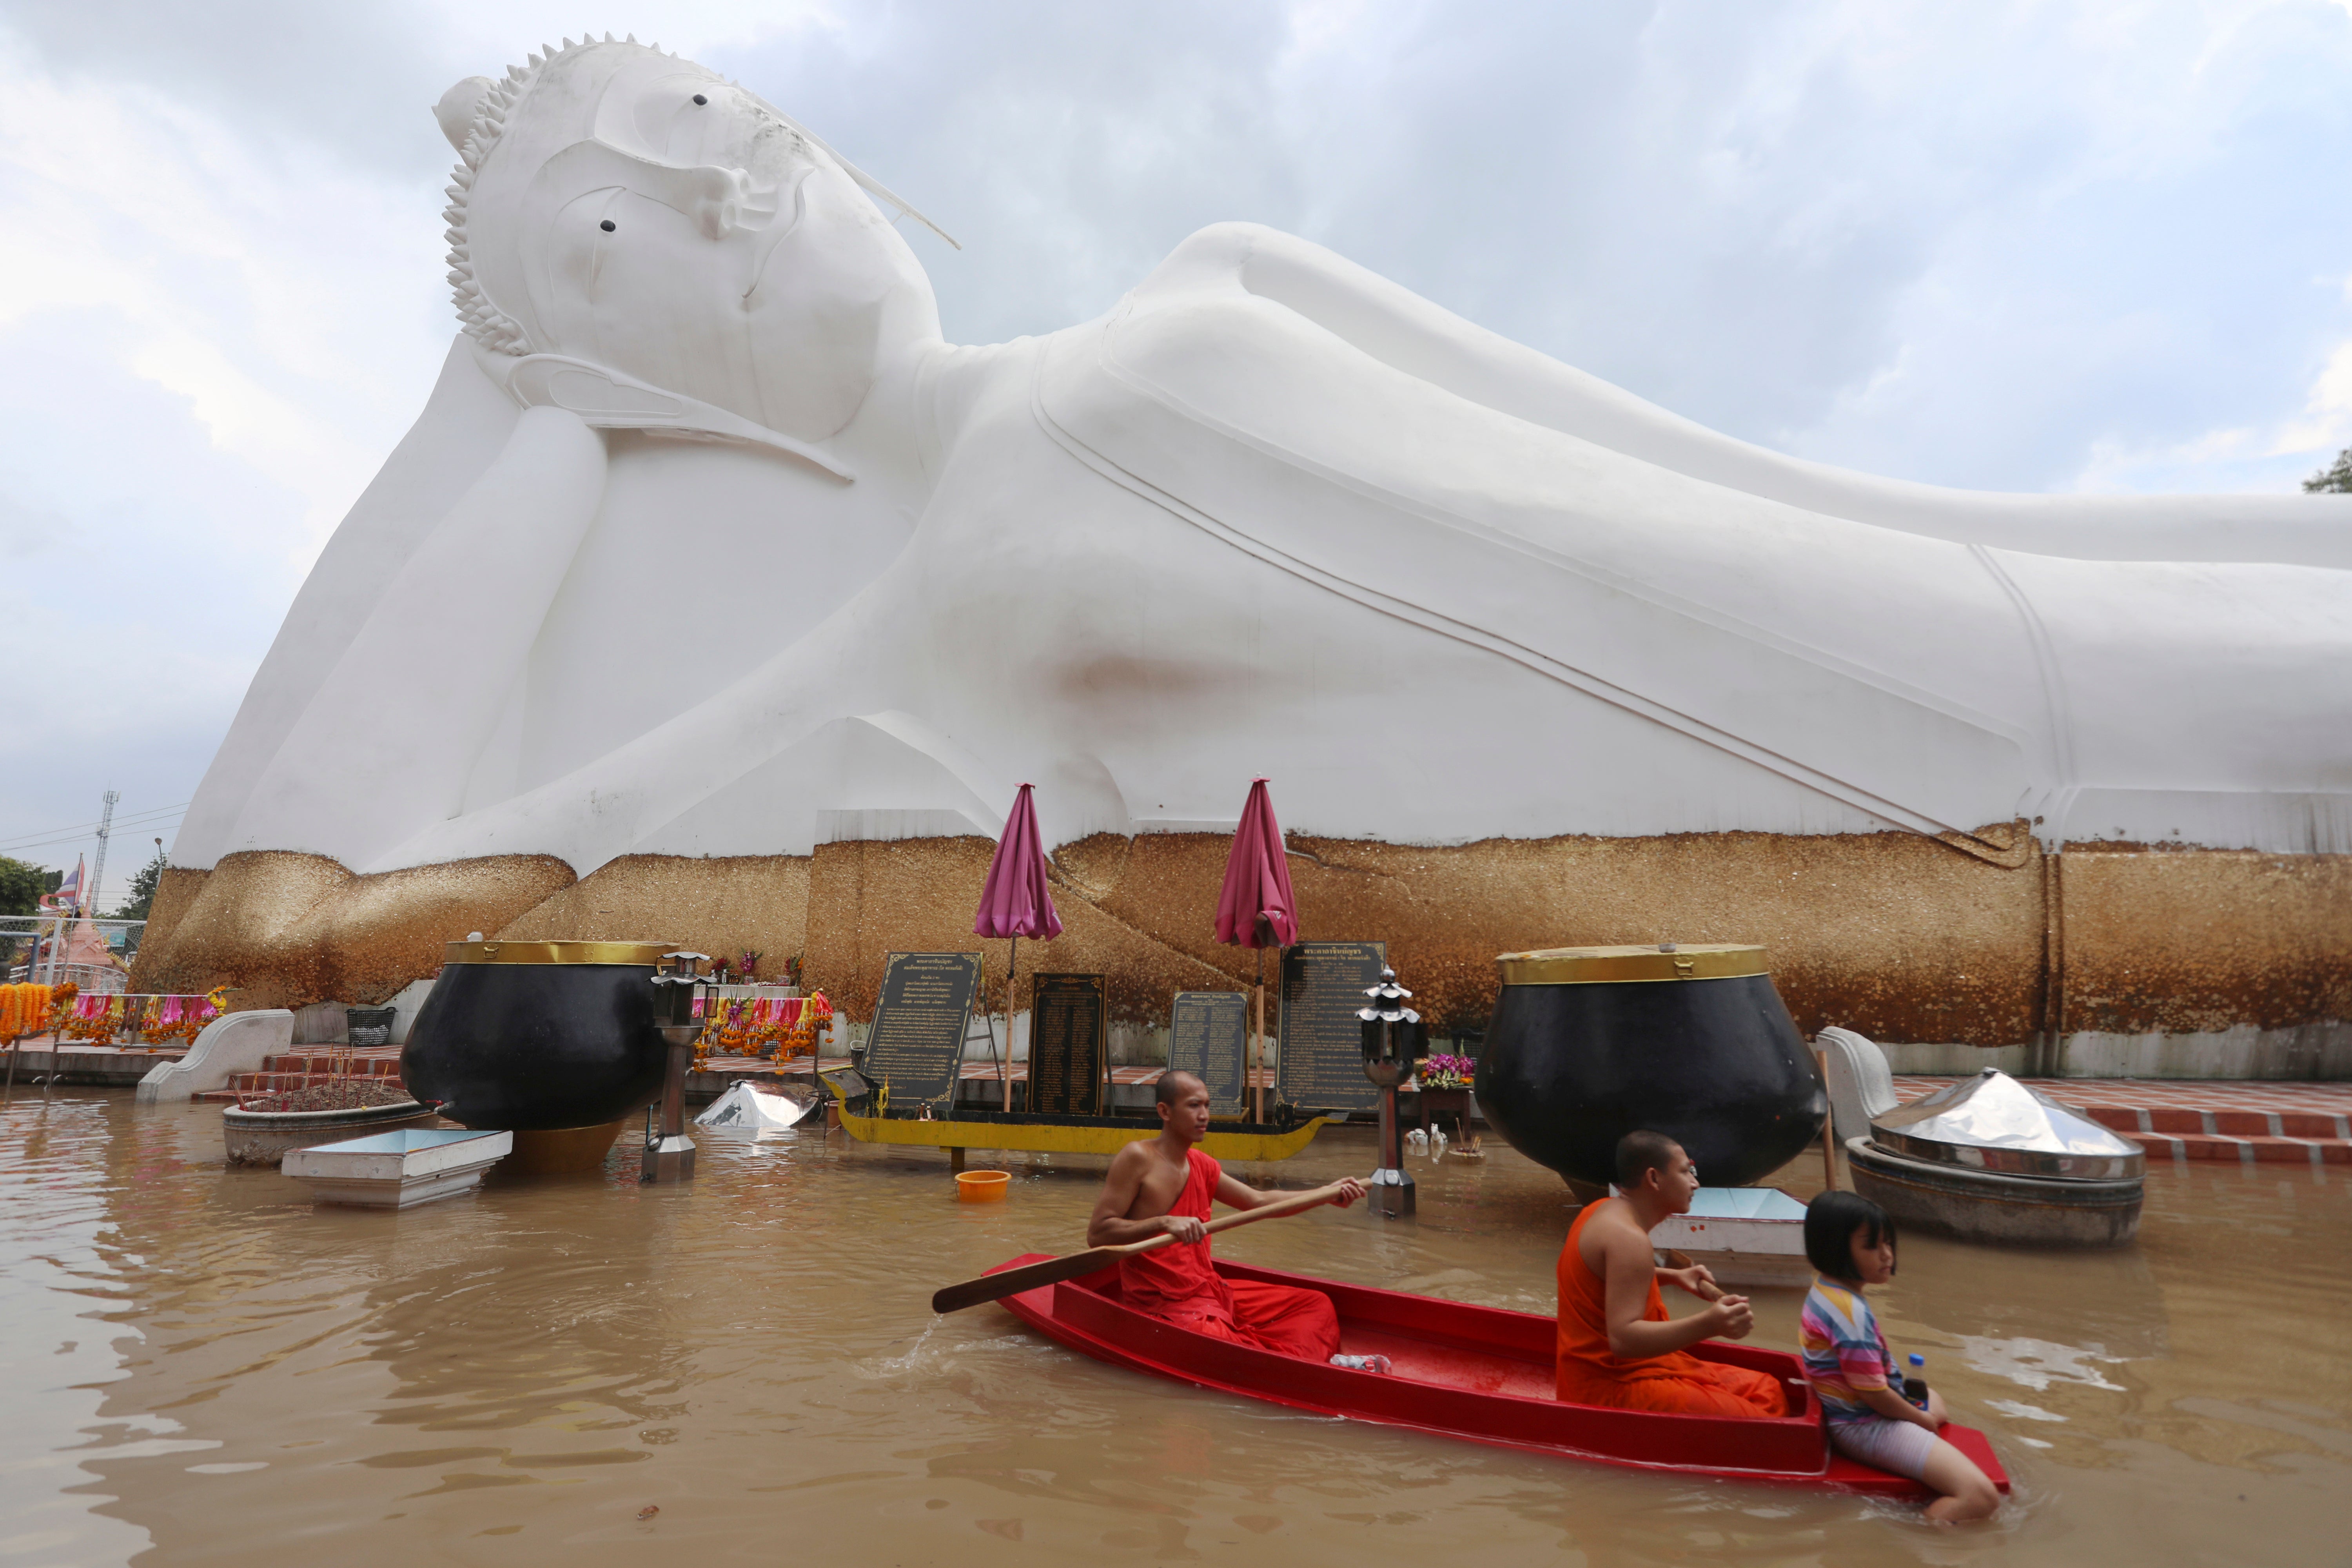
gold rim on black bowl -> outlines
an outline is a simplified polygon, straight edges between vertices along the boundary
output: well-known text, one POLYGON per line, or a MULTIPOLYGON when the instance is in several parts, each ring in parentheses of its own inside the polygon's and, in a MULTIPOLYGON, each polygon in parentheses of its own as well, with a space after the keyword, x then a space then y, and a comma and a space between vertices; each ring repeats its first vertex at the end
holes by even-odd
POLYGON ((676 951, 677 944, 667 942, 476 940, 449 942, 445 948, 445 964, 541 964, 658 966, 664 953, 676 951))
POLYGON ((1535 985, 1663 982, 1732 978, 1767 974, 1766 950, 1759 944, 1695 944, 1568 947, 1500 954, 1496 959, 1505 985, 1535 985))

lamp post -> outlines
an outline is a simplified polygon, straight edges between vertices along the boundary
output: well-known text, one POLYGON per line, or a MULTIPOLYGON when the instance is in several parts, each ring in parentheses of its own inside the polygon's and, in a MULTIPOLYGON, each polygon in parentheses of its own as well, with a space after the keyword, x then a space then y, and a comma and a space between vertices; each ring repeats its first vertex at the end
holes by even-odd
POLYGON ((1384 968, 1379 984, 1366 990, 1369 1005, 1359 1011, 1365 1074, 1381 1090, 1380 1122, 1380 1169, 1369 1179, 1369 1209, 1385 1217, 1408 1217, 1415 1213, 1415 1184, 1402 1167, 1397 1102, 1398 1089, 1410 1079, 1427 1049, 1427 1028, 1418 1014, 1405 1005, 1412 994, 1398 985, 1393 969, 1384 968))
POLYGON ((664 954, 654 977, 656 1022, 668 1047, 660 1101, 659 1131, 645 1143, 641 1178, 646 1183, 680 1182, 692 1178, 697 1147, 684 1131, 684 1095, 686 1072, 691 1050, 705 1025, 693 1017, 693 1004, 702 979, 698 967, 708 955, 681 952, 664 954))

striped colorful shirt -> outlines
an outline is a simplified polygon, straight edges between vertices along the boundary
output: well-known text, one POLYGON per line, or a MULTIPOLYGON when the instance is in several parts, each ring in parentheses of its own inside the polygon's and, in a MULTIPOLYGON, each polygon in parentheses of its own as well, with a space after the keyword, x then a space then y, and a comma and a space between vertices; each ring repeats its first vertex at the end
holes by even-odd
POLYGON ((1807 1377, 1822 1404, 1826 1419, 1832 1426, 1880 1417, 1856 1395, 1862 1391, 1895 1386, 1892 1358, 1874 1312, 1861 1293, 1818 1276, 1805 1300, 1800 1318, 1801 1352, 1807 1377))

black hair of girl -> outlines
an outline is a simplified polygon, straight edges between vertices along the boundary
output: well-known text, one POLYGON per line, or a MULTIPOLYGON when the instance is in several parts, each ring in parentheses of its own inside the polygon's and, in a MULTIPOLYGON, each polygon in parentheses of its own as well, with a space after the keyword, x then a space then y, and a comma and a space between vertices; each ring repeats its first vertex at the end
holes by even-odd
POLYGON ((1834 1279, 1853 1279, 1854 1276, 1852 1239, 1857 1229, 1867 1227, 1863 1245, 1869 1247, 1896 1243, 1895 1222, 1875 1202, 1850 1191, 1827 1191, 1813 1197, 1807 1208, 1803 1229, 1805 1250, 1809 1262, 1820 1274, 1834 1279))

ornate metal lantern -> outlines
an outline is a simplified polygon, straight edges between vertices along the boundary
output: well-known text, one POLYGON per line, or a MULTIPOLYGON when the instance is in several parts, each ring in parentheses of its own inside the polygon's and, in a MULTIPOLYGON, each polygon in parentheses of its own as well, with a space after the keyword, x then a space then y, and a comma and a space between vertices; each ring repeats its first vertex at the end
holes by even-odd
POLYGON ((682 951, 664 953, 651 982, 655 990, 655 1017, 668 1048, 659 1107, 659 1131, 647 1136, 643 1158, 642 1179, 648 1184, 688 1180, 694 1173, 696 1146, 684 1131, 684 1094, 687 1068, 694 1046, 705 1025, 694 1016, 694 1002, 706 983, 699 970, 709 955, 682 951))
POLYGON ((1380 983, 1366 991, 1369 1005, 1359 1011, 1365 1075, 1380 1089, 1380 1169, 1370 1178, 1370 1207, 1387 1218, 1412 1215, 1416 1208, 1414 1181, 1402 1168, 1397 1100, 1399 1088, 1410 1079, 1427 1051, 1427 1029, 1419 1014, 1406 1005, 1412 994, 1397 984, 1394 970, 1383 967, 1380 983))

